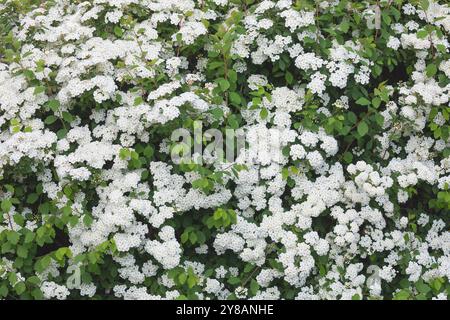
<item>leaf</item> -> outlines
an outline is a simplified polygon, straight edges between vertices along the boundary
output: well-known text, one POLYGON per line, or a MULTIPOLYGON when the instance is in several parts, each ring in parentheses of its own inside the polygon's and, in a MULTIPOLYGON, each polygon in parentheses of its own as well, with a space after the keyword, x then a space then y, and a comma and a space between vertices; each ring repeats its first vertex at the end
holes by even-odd
POLYGON ((26 258, 28 255, 28 250, 27 248, 23 246, 19 246, 17 249, 17 255, 22 258, 26 258))
POLYGON ((188 241, 189 237, 189 233, 185 231, 181 236, 181 241, 182 243, 186 243, 188 241))
POLYGON ((136 106, 141 105, 144 101, 142 97, 140 96, 139 96, 135 98, 134 102, 134 106, 136 106))
POLYGON ((7 239, 11 244, 15 245, 19 242, 20 236, 17 232, 13 231, 10 231, 7 235, 7 239))
POLYGON ((349 152, 348 151, 344 153, 343 158, 345 162, 349 164, 351 163, 353 159, 353 155, 349 152))
POLYGON ((256 295, 259 290, 260 287, 257 281, 253 279, 252 278, 250 285, 250 292, 254 295, 256 295))
POLYGON ((431 288, 426 284, 422 281, 418 281, 416 285, 417 290, 421 293, 426 295, 427 293, 431 291, 431 288))
POLYGON ((220 87, 222 91, 225 91, 229 89, 230 85, 230 84, 227 80, 222 78, 218 80, 219 87, 220 87))
POLYGON ((241 103, 241 98, 239 94, 235 92, 231 92, 229 95, 230 100, 233 104, 238 105, 241 103))
POLYGON ((340 25, 339 27, 340 31, 344 32, 342 33, 347 33, 349 29, 350 25, 348 21, 343 21, 340 25))
POLYGON ((24 282, 20 282, 16 284, 14 288, 17 294, 20 295, 25 292, 26 288, 26 286, 24 282))
POLYGON ((378 97, 376 97, 372 99, 372 104, 374 108, 378 108, 379 107, 381 103, 381 99, 378 97))
POLYGON ((192 244, 195 244, 196 243, 198 239, 196 234, 197 233, 194 232, 190 233, 189 238, 189 239, 192 244))
POLYGON ((64 111, 65 112, 62 112, 63 119, 67 122, 70 123, 74 120, 73 116, 68 112, 64 111))
POLYGON ((367 123, 365 121, 361 121, 358 126, 357 129, 358 133, 361 137, 365 136, 368 132, 369 129, 367 123))
POLYGON ((421 30, 419 30, 416 35, 418 37, 416 38, 422 39, 426 38, 428 35, 428 31, 423 29, 421 30))
POLYGON ((420 4, 421 8, 425 11, 427 11, 429 7, 429 0, 420 0, 420 4))
POLYGON ((116 25, 114 28, 114 33, 118 38, 119 36, 119 38, 123 36, 123 29, 120 27, 116 25))
POLYGON ((208 70, 213 70, 218 68, 222 66, 223 66, 224 63, 221 61, 215 61, 211 62, 208 66, 208 70))
POLYGON ((57 119, 58 118, 53 115, 51 115, 47 117, 44 121, 45 124, 50 125, 54 123, 57 119))
POLYGON ((12 206, 11 200, 9 199, 6 199, 2 200, 2 201, 0 206, 3 212, 9 212, 12 206))
POLYGON ((359 98, 356 102, 357 104, 367 106, 365 105, 370 105, 371 103, 367 98, 363 97, 359 98))
POLYGON ((197 281, 195 277, 196 276, 189 276, 187 280, 187 283, 189 288, 192 288, 196 285, 197 281))
POLYGON ((181 285, 182 285, 186 282, 187 278, 187 275, 185 273, 181 273, 178 277, 178 280, 181 285))
POLYGON ((45 92, 46 88, 43 86, 38 86, 36 87, 35 87, 34 91, 34 95, 37 95, 42 93, 45 92))
POLYGON ((427 77, 432 77, 436 74, 437 70, 437 68, 435 64, 429 64, 426 68, 426 73, 427 77))
POLYGON ((28 195, 26 201, 29 204, 33 204, 37 201, 39 197, 38 194, 34 193, 32 193, 28 195))
POLYGON ((222 218, 223 212, 223 210, 222 209, 218 209, 214 212, 213 216, 214 220, 218 220, 222 218))
POLYGON ((227 281, 229 284, 234 285, 238 284, 242 281, 237 277, 230 277, 227 281))
POLYGON ((220 108, 215 108, 209 111, 213 116, 216 120, 220 120, 223 119, 224 114, 222 109, 220 108))
POLYGON ((143 154, 148 158, 151 158, 153 156, 154 152, 154 150, 152 146, 148 145, 144 148, 143 154))
POLYGON ((285 75, 285 79, 288 84, 292 84, 294 80, 293 75, 288 71, 286 71, 285 75))
POLYGON ((30 243, 34 240, 35 236, 33 232, 27 232, 25 236, 24 243, 30 243))
POLYGON ((267 118, 268 116, 268 110, 266 108, 262 108, 260 112, 260 116, 262 120, 263 118, 263 120, 267 118))
POLYGON ((47 104, 48 104, 49 108, 54 112, 56 112, 60 106, 60 102, 57 100, 49 100, 47 104))

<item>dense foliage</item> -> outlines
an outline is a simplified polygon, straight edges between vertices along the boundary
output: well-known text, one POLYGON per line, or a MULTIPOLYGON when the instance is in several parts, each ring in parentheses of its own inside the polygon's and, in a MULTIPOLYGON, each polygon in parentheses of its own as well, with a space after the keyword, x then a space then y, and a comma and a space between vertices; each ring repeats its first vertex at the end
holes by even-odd
POLYGON ((0 298, 14 299, 446 299, 450 293, 450 145, 449 140, 450 118, 450 8, 446 1, 420 0, 296 0, 263 1, 251 0, 1 0, 0 5, 0 298), (175 161, 173 155, 183 155, 195 145, 206 146, 214 139, 193 133, 210 129, 223 133, 239 129, 246 137, 244 148, 230 147, 238 156, 226 160, 218 149, 204 149, 203 160, 175 161), (181 128, 195 137, 183 145, 173 139, 172 134, 181 128))

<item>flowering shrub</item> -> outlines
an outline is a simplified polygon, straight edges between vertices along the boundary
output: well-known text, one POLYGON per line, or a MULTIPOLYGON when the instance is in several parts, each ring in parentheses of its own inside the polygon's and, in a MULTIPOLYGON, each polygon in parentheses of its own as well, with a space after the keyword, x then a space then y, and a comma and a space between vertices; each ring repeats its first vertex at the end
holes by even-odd
POLYGON ((0 297, 10 299, 446 299, 450 292, 450 142, 450 43, 450 7, 444 1, 420 0, 351 1, 347 0, 92 0, 2 0, 0 6, 0 202, 0 297), (239 149, 236 137, 227 133, 240 131, 246 139, 239 149), (227 150, 217 144, 207 148, 223 134, 227 150), (173 134, 181 130, 190 137, 180 142, 173 134))

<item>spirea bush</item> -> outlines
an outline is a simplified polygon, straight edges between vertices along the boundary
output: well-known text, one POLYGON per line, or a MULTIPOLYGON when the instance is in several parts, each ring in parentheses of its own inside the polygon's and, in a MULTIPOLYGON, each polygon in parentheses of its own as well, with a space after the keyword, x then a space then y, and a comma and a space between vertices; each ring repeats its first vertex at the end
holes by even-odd
POLYGON ((450 9, 447 1, 419 0, 296 0, 262 1, 250 0, 2 0, 0 6, 0 297, 7 299, 446 299, 450 293, 450 145, 449 141, 450 121, 450 9))

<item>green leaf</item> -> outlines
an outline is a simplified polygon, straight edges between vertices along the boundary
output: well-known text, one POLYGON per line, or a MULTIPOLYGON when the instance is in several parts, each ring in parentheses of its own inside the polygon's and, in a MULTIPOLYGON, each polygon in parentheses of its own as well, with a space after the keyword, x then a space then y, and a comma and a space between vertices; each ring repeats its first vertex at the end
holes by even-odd
POLYGON ((209 111, 213 116, 216 120, 220 120, 223 119, 224 115, 223 110, 220 108, 215 108, 209 111))
POLYGON ((34 95, 37 95, 42 93, 45 92, 46 88, 43 86, 38 86, 36 87, 35 87, 34 91, 34 95))
POLYGON ((196 234, 197 233, 194 232, 190 233, 189 238, 189 239, 192 244, 195 244, 196 243, 198 239, 196 234))
POLYGON ((228 80, 222 78, 218 80, 219 87, 220 87, 222 91, 225 91, 229 89, 230 85, 230 82, 229 84, 228 80))
POLYGON ((350 25, 348 21, 343 21, 340 25, 339 27, 340 31, 344 32, 342 33, 347 33, 349 29, 350 25))
POLYGON ((17 294, 20 295, 25 292, 26 288, 26 286, 24 282, 20 282, 16 284, 14 288, 17 294))
POLYGON ((254 295, 256 295, 259 290, 260 287, 257 281, 253 279, 252 279, 250 283, 250 292, 254 295))
POLYGON ((421 30, 419 30, 416 35, 419 39, 423 39, 427 37, 428 35, 428 31, 423 29, 421 30))
POLYGON ((114 33, 118 38, 119 36, 119 38, 123 36, 123 29, 120 27, 116 25, 114 28, 114 33))
POLYGON ((292 84, 294 80, 294 78, 292 74, 288 71, 286 71, 285 75, 285 79, 288 84, 292 84))
POLYGON ((181 241, 182 243, 186 243, 188 241, 189 237, 189 233, 185 231, 181 236, 181 241))
POLYGON ((12 206, 11 200, 9 199, 6 199, 2 200, 2 201, 0 206, 3 212, 9 212, 12 206))
POLYGON ((140 96, 139 96, 135 98, 134 102, 134 106, 136 106, 141 105, 144 101, 142 97, 140 96))
POLYGON ((218 220, 221 219, 224 212, 222 209, 218 209, 214 212, 213 216, 214 220, 218 220))
POLYGON ((260 116, 262 120, 263 118, 263 120, 267 118, 268 116, 268 110, 266 108, 262 108, 260 112, 260 116))
POLYGON ((213 70, 218 68, 224 65, 225 64, 221 61, 215 61, 211 62, 208 66, 208 70, 213 70))
POLYGON ((381 103, 381 99, 378 97, 376 97, 372 99, 372 104, 374 108, 378 108, 379 107, 381 103))
POLYGON ((57 119, 58 118, 53 115, 51 115, 47 117, 44 121, 45 124, 50 125, 54 123, 57 119))
POLYGON ((371 103, 367 98, 363 97, 359 98, 356 102, 357 104, 366 106, 371 104, 371 103))
POLYGON ((419 292, 426 295, 427 293, 431 291, 431 288, 421 280, 416 283, 416 287, 419 292))
POLYGON ((185 273, 181 273, 180 275, 179 273, 178 280, 181 285, 183 285, 186 281, 187 279, 187 275, 185 273))
POLYGON ((154 150, 152 146, 148 145, 144 148, 143 154, 148 158, 151 158, 153 156, 154 152, 154 150))
POLYGON ((196 276, 189 276, 187 280, 187 283, 189 288, 192 288, 196 285, 197 281, 195 277, 196 276))
POLYGON ((26 201, 29 204, 33 204, 37 201, 39 197, 38 194, 34 193, 32 193, 28 195, 26 201))
POLYGON ((358 126, 357 129, 358 133, 361 137, 365 136, 368 132, 369 129, 367 123, 365 121, 361 121, 358 126))
POLYGON ((25 236, 24 243, 30 243, 34 240, 35 236, 33 232, 27 232, 25 236))
POLYGON ((429 7, 429 3, 430 4, 428 0, 420 0, 420 4, 421 8, 425 11, 427 11, 429 7))
POLYGON ((63 111, 65 112, 62 112, 63 119, 67 122, 70 123, 74 120, 74 118, 69 112, 63 111))
POLYGON ((428 77, 432 77, 436 74, 437 70, 437 68, 435 64, 429 64, 426 68, 426 74, 428 77))
POLYGON ((6 297, 8 293, 8 287, 6 285, 2 285, 1 287, 0 285, 0 297, 6 297))
POLYGON ((229 95, 230 100, 233 104, 238 105, 241 103, 241 98, 239 94, 235 92, 231 92, 229 95))
POLYGON ((47 103, 50 109, 54 112, 55 112, 59 109, 60 105, 60 102, 57 100, 49 100, 47 103))
POLYGON ((26 258, 28 255, 28 250, 27 248, 23 246, 19 246, 17 249, 17 255, 22 258, 26 258))
POLYGON ((351 163, 353 159, 353 155, 349 152, 348 151, 344 153, 343 158, 345 162, 349 164, 351 163))
POLYGON ((242 281, 237 277, 230 277, 227 281, 229 284, 234 285, 238 284, 242 281))
POLYGON ((20 237, 19 233, 18 233, 14 231, 9 231, 7 235, 7 239, 11 244, 16 245, 19 241, 20 237))
POLYGON ((404 289, 402 290, 401 290, 394 295, 394 299, 397 300, 407 300, 410 296, 410 294, 408 290, 404 289))

